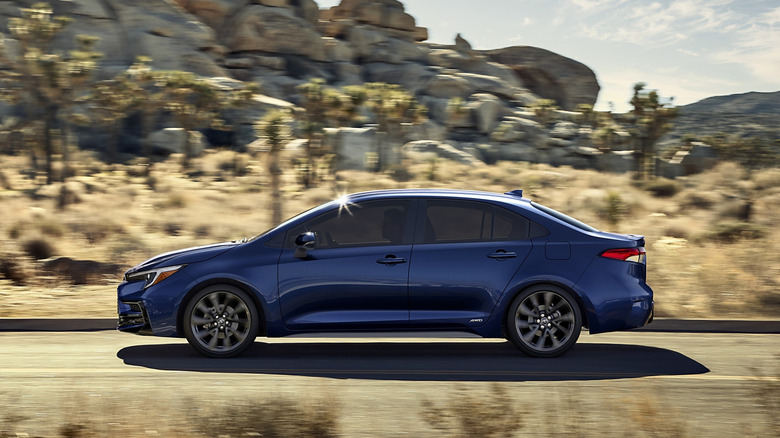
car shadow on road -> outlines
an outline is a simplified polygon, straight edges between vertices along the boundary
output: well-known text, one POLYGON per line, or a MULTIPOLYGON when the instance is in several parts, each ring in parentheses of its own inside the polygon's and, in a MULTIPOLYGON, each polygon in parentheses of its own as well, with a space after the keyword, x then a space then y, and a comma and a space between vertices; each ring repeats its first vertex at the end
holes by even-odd
POLYGON ((537 359, 524 356, 508 342, 500 343, 475 341, 454 343, 442 342, 404 342, 318 343, 314 342, 272 343, 257 342, 248 352, 238 358, 222 359, 211 359, 200 356, 187 344, 146 345, 123 348, 117 355, 125 364, 160 370, 326 377, 344 379, 404 380, 423 381, 529 381, 594 380, 700 374, 710 372, 704 365, 678 352, 660 348, 634 345, 582 343, 577 345, 563 357, 554 359, 537 359))

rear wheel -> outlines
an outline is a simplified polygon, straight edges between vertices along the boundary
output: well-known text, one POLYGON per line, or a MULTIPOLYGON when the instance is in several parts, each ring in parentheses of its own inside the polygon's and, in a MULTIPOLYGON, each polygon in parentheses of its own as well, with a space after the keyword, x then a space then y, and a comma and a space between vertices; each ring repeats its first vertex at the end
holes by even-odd
POLYGON ((258 333, 259 321, 259 316, 256 308, 250 297, 243 291, 233 286, 227 285, 214 285, 201 290, 192 297, 185 308, 184 319, 184 333, 191 346, 200 353, 209 357, 233 357, 241 354, 251 347, 258 333))
POLYGON ((582 327, 582 315, 577 303, 570 293, 558 287, 551 285, 538 285, 525 290, 516 297, 510 306, 506 323, 508 337, 519 350, 532 357, 554 357, 562 355, 576 343, 582 327))

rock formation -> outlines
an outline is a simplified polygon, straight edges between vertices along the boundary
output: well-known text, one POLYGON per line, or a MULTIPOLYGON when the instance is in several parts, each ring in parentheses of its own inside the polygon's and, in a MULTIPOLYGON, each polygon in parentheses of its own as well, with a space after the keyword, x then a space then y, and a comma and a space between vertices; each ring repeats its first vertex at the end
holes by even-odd
POLYGON ((579 104, 595 104, 600 87, 592 70, 583 64, 541 48, 522 46, 516 46, 481 52, 491 60, 510 67, 523 81, 528 88, 541 97, 554 100, 563 108, 569 110, 576 110, 579 104))
MULTIPOLYGON (((108 78, 129 66, 138 55, 152 57, 152 68, 186 70, 226 83, 235 80, 259 82, 265 96, 259 96, 250 108, 234 113, 235 134, 230 138, 242 148, 256 140, 251 124, 267 109, 291 106, 300 102, 297 86, 317 77, 325 80, 329 86, 338 87, 376 81, 400 85, 427 106, 429 121, 416 127, 405 127, 396 142, 409 143, 403 150, 416 156, 435 153, 461 162, 519 160, 623 171, 633 168, 631 152, 614 153, 610 150, 631 149, 617 135, 610 148, 595 148, 591 141, 593 132, 575 111, 579 104, 594 104, 600 88, 593 72, 581 63, 540 48, 515 47, 486 51, 473 50, 470 43, 458 33, 451 45, 426 43, 427 29, 420 27, 399 0, 344 0, 332 8, 320 10, 315 0, 52 0, 55 15, 68 15, 75 20, 55 42, 57 50, 71 50, 75 34, 90 34, 101 38, 95 49, 104 53, 101 75, 108 78), (544 114, 533 111, 534 104, 542 99, 553 99, 561 110, 549 109, 544 114)), ((365 161, 362 155, 374 147, 376 132, 372 127, 335 129, 327 132, 325 141, 336 146, 345 167, 361 167, 365 161)), ((7 17, 19 16, 19 6, 28 6, 38 0, 0 1, 0 28, 7 30, 7 17)), ((158 125, 151 143, 179 145, 183 133, 158 125)))

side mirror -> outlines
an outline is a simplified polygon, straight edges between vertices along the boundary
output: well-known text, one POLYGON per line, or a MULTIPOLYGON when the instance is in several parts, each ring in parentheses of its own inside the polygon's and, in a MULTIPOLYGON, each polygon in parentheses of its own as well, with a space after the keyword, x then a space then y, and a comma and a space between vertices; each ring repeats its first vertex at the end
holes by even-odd
POLYGON ((307 257, 307 251, 315 248, 316 242, 316 234, 310 231, 301 234, 295 238, 295 243, 297 247, 295 252, 294 257, 303 259, 307 257))

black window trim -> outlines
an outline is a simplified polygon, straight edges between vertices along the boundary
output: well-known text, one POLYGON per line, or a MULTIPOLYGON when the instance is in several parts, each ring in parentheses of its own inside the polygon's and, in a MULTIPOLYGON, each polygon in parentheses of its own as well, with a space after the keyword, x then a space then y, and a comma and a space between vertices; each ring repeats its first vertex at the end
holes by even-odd
MULTIPOLYGON (((407 203, 408 209, 406 213, 404 235, 403 241, 408 243, 392 245, 388 243, 366 244, 357 244, 347 245, 331 248, 314 248, 314 250, 333 250, 359 248, 366 248, 388 246, 411 245, 414 240, 414 226, 417 213, 417 200, 410 197, 368 199, 357 201, 353 205, 367 204, 385 202, 396 202, 399 204, 407 203)), ((293 230, 298 227, 312 222, 341 208, 341 206, 335 206, 335 207, 322 212, 316 216, 305 221, 292 225, 285 231, 284 250, 295 250, 294 240, 297 236, 289 235, 293 230)))
POLYGON ((493 242, 530 241, 534 238, 542 236, 533 234, 534 224, 546 231, 545 235, 550 232, 542 226, 525 215, 499 204, 493 202, 480 200, 440 197, 435 198, 424 198, 419 200, 419 204, 416 208, 417 212, 416 230, 413 243, 416 245, 447 244, 480 243, 493 242), (425 242, 425 234, 427 214, 427 209, 430 202, 454 202, 461 203, 480 204, 492 207, 491 226, 491 235, 489 240, 465 240, 441 242, 425 242), (529 223, 528 237, 524 239, 494 239, 492 235, 494 231, 495 223, 495 214, 497 208, 525 218, 529 223))

